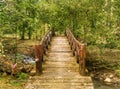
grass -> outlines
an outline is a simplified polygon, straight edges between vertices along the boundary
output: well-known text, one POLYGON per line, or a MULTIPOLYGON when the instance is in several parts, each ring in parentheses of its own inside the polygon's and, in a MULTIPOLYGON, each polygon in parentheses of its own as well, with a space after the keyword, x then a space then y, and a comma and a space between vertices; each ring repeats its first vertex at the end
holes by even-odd
POLYGON ((17 88, 22 89, 23 89, 24 84, 27 82, 28 75, 23 73, 20 73, 16 76, 18 77, 14 77, 8 76, 4 77, 0 76, 0 84, 2 87, 2 89, 6 89, 10 87, 10 89, 19 89, 17 88))
POLYGON ((103 52, 104 53, 100 54, 100 49, 96 46, 88 46, 87 49, 88 53, 87 57, 88 61, 88 65, 90 61, 90 65, 93 65, 91 67, 103 68, 101 67, 106 68, 116 71, 114 70, 116 70, 120 69, 120 50, 115 49, 111 49, 105 48, 104 47, 103 52))
POLYGON ((100 49, 96 46, 89 46, 87 47, 88 55, 87 53, 88 58, 86 59, 97 59, 104 60, 112 62, 119 62, 120 64, 120 50, 118 49, 110 49, 106 48, 102 49, 102 54, 100 53, 100 49))
POLYGON ((26 80, 13 79, 10 79, 9 82, 10 85, 19 87, 23 86, 26 82, 26 80))
POLYGON ((23 80, 28 78, 28 75, 25 73, 19 72, 21 73, 17 73, 15 76, 15 78, 20 79, 18 80, 23 80))

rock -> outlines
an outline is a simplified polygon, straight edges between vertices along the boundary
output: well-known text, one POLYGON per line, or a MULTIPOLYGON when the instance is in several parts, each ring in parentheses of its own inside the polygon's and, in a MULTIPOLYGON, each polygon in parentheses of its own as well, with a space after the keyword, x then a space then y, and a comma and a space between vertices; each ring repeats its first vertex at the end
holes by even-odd
POLYGON ((94 75, 92 72, 90 75, 93 79, 94 75))
POLYGON ((34 58, 30 57, 31 56, 21 55, 23 62, 24 63, 36 64, 35 63, 34 58))
POLYGON ((111 74, 109 77, 112 78, 115 76, 111 74))
POLYGON ((33 69, 30 73, 31 76, 35 76, 36 75, 36 71, 34 70, 33 69))
POLYGON ((109 83, 113 82, 112 81, 110 78, 106 78, 104 81, 104 82, 109 83))
POLYGON ((71 72, 71 70, 68 70, 68 72, 71 72))
POLYGON ((31 77, 32 76, 35 76, 36 74, 36 66, 33 66, 33 68, 30 72, 31 77))
POLYGON ((22 67, 18 68, 22 71, 21 72, 27 73, 31 71, 33 68, 31 65, 24 65, 24 67, 22 67))
POLYGON ((99 81, 103 81, 103 78, 102 77, 98 78, 101 80, 99 81))
POLYGON ((8 76, 7 75, 7 73, 5 72, 1 75, 4 77, 8 76))
POLYGON ((28 84, 25 88, 26 89, 35 89, 33 85, 32 84, 28 84))

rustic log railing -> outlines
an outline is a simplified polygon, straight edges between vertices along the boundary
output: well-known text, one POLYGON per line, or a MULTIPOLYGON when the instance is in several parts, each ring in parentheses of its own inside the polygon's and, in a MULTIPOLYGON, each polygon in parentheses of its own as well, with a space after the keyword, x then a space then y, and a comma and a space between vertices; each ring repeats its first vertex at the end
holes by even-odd
POLYGON ((34 49, 35 54, 36 68, 36 74, 38 74, 38 75, 42 73, 42 67, 43 55, 44 55, 47 48, 51 40, 53 33, 52 29, 51 31, 50 29, 44 36, 38 45, 35 45, 35 51, 34 49))
POLYGON ((79 44, 81 43, 77 40, 76 39, 70 30, 67 28, 66 30, 66 34, 71 47, 73 54, 74 55, 75 55, 77 60, 76 60, 78 64, 79 62, 79 72, 81 75, 85 75, 85 68, 86 70, 85 66, 86 62, 85 64, 86 60, 86 45, 84 44, 79 44))

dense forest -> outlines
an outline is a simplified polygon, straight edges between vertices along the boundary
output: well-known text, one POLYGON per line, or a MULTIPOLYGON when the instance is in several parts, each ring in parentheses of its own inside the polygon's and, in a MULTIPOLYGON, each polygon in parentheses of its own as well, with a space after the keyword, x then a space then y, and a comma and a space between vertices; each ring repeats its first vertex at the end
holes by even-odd
POLYGON ((40 36, 42 31, 44 33, 45 28, 43 28, 47 25, 52 28, 61 33, 66 29, 64 28, 69 27, 77 38, 84 41, 89 45, 96 45, 100 47, 116 48, 120 48, 120 9, 119 11, 120 5, 120 1, 118 0, 68 0, 20 0, 1 0, 0 3, 0 33, 1 37, 7 34, 18 34, 18 35, 21 39, 25 39, 25 35, 29 39, 35 38, 34 37, 36 32, 37 36, 40 36))
MULTIPOLYGON (((69 28, 79 42, 84 43, 87 45, 87 57, 88 61, 87 61, 86 65, 88 66, 88 71, 93 72, 97 74, 101 68, 107 68, 106 72, 109 69, 113 71, 119 70, 119 71, 115 72, 117 76, 120 76, 120 25, 120 0, 0 0, 0 60, 2 60, 0 63, 0 75, 2 75, 1 70, 2 61, 8 60, 9 59, 13 61, 19 61, 21 56, 26 55, 32 57, 33 57, 33 45, 36 41, 39 42, 45 34, 47 31, 51 29, 55 31, 56 35, 61 35, 65 34, 65 28, 69 28), (12 57, 14 54, 15 58, 12 57), (7 57, 8 58, 3 58, 3 57, 7 57), (93 60, 89 60, 90 59, 95 59, 93 60), (115 61, 115 63, 112 62, 115 61), (25 51, 28 50, 27 52, 25 51), (18 58, 15 57, 17 56, 18 58)), ((19 77, 23 76, 23 79, 26 74, 20 75, 18 73, 19 77)), ((102 73, 99 73, 100 77, 101 77, 102 73)))

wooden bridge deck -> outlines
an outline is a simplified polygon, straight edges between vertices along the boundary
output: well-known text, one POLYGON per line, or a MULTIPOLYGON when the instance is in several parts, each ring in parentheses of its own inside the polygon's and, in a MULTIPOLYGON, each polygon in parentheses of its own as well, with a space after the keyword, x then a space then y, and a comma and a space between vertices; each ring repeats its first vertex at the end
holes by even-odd
POLYGON ((44 61, 42 65, 43 71, 41 75, 39 76, 37 76, 31 77, 26 85, 25 89, 94 89, 91 77, 87 76, 81 76, 79 73, 79 66, 76 62, 76 58, 74 57, 70 48, 70 46, 66 37, 53 37, 51 41, 51 45, 48 47, 48 51, 47 51, 45 56, 44 57, 44 61))

